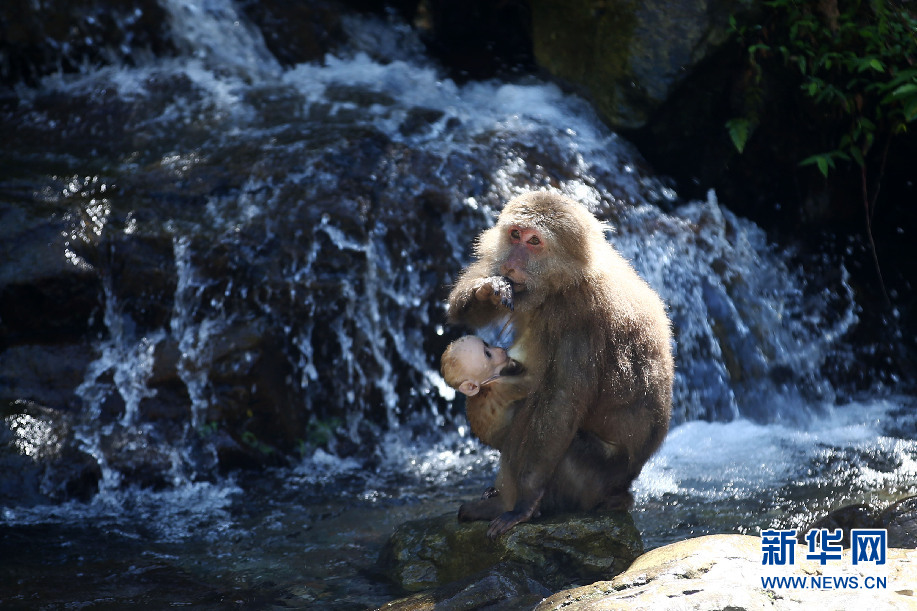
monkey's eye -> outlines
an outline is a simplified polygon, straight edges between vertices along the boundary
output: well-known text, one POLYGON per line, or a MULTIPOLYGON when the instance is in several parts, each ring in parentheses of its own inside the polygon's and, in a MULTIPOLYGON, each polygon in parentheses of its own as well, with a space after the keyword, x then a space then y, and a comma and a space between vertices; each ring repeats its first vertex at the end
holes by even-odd
POLYGON ((513 240, 517 240, 521 239, 521 232, 517 229, 513 229, 510 231, 510 235, 513 240))
POLYGON ((541 241, 538 236, 533 236, 528 240, 528 244, 535 246, 540 245, 541 241))

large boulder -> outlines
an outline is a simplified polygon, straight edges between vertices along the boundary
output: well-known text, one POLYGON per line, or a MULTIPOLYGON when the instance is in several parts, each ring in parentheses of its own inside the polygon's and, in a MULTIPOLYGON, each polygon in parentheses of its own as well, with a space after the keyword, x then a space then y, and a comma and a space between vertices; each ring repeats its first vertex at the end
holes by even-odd
POLYGON ((534 53, 537 63, 555 76, 582 87, 592 99, 600 115, 615 128, 640 128, 684 79, 729 37, 729 16, 748 14, 755 3, 748 0, 740 2, 667 0, 599 2, 587 1, 531 0, 534 53))
POLYGON ((799 545, 795 551, 796 562, 791 566, 763 566, 761 538, 741 535, 712 535, 676 543, 653 550, 638 558, 626 572, 611 580, 557 593, 536 606, 537 611, 562 609, 566 611, 609 609, 647 610, 732 609, 736 611, 756 609, 914 609, 917 605, 912 584, 917 583, 917 550, 888 549, 886 565, 864 564, 853 566, 849 549, 845 550, 841 560, 822 565, 815 561, 805 560, 807 547, 799 545), (764 577, 800 577, 807 587, 764 587, 764 577), (880 577, 885 578, 887 587, 869 587, 880 577), (831 584, 815 588, 813 584, 824 584, 827 577, 831 584), (851 587, 855 577, 858 588, 851 587))

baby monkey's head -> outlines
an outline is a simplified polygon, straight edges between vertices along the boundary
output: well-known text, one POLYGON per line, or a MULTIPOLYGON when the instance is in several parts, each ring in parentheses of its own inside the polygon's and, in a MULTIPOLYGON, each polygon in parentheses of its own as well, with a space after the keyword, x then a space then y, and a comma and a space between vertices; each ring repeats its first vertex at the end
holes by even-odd
POLYGON ((505 349, 491 346, 477 336, 464 336, 451 343, 443 353, 441 361, 441 373, 446 382, 453 388, 468 396, 475 396, 483 386, 497 381, 500 377, 519 375, 523 370, 522 364, 510 357, 505 349))

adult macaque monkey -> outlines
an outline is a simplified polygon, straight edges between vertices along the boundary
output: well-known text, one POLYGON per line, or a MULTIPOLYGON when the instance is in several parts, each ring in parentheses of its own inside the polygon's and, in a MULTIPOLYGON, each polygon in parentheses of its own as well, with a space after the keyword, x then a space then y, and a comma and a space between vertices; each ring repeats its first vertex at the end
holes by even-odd
POLYGON ((674 370, 670 324, 661 299, 605 239, 606 225, 598 221, 585 207, 556 193, 536 192, 518 196, 505 205, 496 225, 482 233, 475 244, 476 260, 463 271, 449 297, 449 321, 479 328, 511 314, 517 337, 511 351, 524 365, 533 390, 516 409, 502 443, 498 495, 461 506, 459 520, 492 519, 487 536, 494 538, 543 511, 629 507, 633 500, 628 488, 666 435, 670 417, 674 370), (570 449, 580 456, 589 456, 588 460, 569 460, 570 449), (593 465, 589 473, 576 472, 581 464, 593 465))

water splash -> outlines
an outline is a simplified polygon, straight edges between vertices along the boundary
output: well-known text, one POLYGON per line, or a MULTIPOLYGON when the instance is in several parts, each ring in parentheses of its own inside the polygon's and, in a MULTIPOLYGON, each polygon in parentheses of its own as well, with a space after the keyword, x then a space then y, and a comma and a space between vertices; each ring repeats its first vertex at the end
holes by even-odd
POLYGON ((191 426, 195 429, 200 429, 205 423, 208 408, 211 403, 207 370, 210 361, 208 343, 212 337, 219 333, 220 327, 219 321, 208 319, 198 322, 193 319, 201 297, 202 283, 191 263, 190 241, 188 237, 176 237, 174 242, 177 282, 170 325, 171 336, 177 339, 180 356, 177 366, 178 375, 185 384, 191 403, 191 426))
MULTIPOLYGON (((169 17, 172 39, 185 56, 196 60, 188 65, 191 71, 207 80, 211 79, 210 75, 239 77, 254 80, 276 77, 280 72, 279 64, 267 49, 260 31, 240 15, 231 0, 162 0, 163 7, 169 17)), ((230 97, 228 101, 236 101, 230 97)))
POLYGON ((827 410, 804 429, 786 424, 758 424, 742 418, 731 422, 688 422, 672 430, 659 452, 648 462, 633 488, 638 507, 634 517, 642 531, 648 535, 644 545, 653 546, 691 536, 724 531, 719 516, 727 517, 728 529, 756 536, 760 528, 799 528, 844 505, 859 503, 881 507, 891 500, 914 493, 917 474, 917 444, 911 438, 915 423, 907 397, 895 397, 855 403, 827 410), (672 511, 677 511, 681 519, 672 522, 672 511))
POLYGON ((834 297, 826 295, 806 296, 804 276, 787 263, 786 255, 769 245, 762 229, 720 207, 712 191, 705 202, 696 202, 680 207, 671 215, 661 215, 654 207, 641 207, 622 220, 613 241, 668 302, 676 333, 677 374, 675 398, 678 420, 751 418, 763 422, 803 420, 820 406, 834 401, 834 390, 824 378, 820 369, 840 338, 857 322, 851 287, 842 282, 842 306, 838 312, 834 297))
POLYGON ((102 489, 116 489, 120 483, 120 474, 110 466, 109 453, 106 442, 116 433, 139 432, 144 428, 140 421, 139 409, 141 401, 156 394, 147 384, 152 374, 155 346, 165 335, 161 332, 139 338, 134 335, 132 321, 121 312, 118 300, 112 289, 110 276, 103 276, 104 307, 104 322, 108 335, 97 345, 98 357, 88 365, 83 383, 75 389, 75 394, 82 399, 86 407, 81 424, 75 433, 85 450, 96 459, 102 471, 102 489), (117 421, 101 424, 108 420, 102 413, 102 406, 113 397, 118 397, 123 403, 123 410, 117 421))

